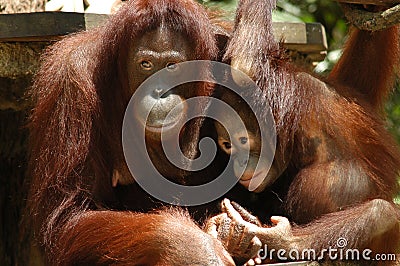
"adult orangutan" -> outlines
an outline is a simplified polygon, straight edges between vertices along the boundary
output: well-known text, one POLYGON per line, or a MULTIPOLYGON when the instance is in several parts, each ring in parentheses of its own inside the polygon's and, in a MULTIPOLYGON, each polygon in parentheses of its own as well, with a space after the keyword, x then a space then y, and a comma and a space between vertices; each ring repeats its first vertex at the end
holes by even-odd
MULTIPOLYGON (((147 265, 232 265, 232 260, 219 241, 206 234, 184 214, 178 210, 149 211, 159 206, 157 200, 146 194, 135 182, 124 161, 121 140, 122 123, 126 106, 132 95, 143 81, 158 70, 165 68, 176 76, 181 70, 175 63, 198 59, 211 60, 216 58, 218 52, 213 29, 206 12, 199 4, 189 0, 130 0, 103 26, 67 37, 49 48, 43 56, 43 61, 30 92, 35 104, 30 120, 30 170, 32 181, 29 197, 29 205, 36 236, 46 253, 46 261, 52 265, 102 264, 147 265)), ((209 96, 213 90, 209 83, 198 82, 179 86, 165 94, 162 82, 150 89, 130 117, 145 128, 145 135, 138 135, 137 139, 146 138, 147 150, 159 171, 174 182, 182 183, 185 173, 172 165, 163 155, 160 138, 161 128, 165 132, 176 129, 174 123, 186 116, 185 110, 166 119, 169 112, 176 105, 193 96, 209 96), (146 111, 150 112, 148 118, 140 116, 146 111), (147 110, 151 104, 155 104, 155 109, 147 110)), ((187 122, 179 135, 182 151, 190 159, 195 156, 200 127, 202 123, 201 117, 187 122)), ((205 109, 206 103, 199 102, 197 111, 201 114, 205 109)), ((137 149, 138 156, 143 156, 145 151, 137 149)))
MULTIPOLYGON (((208 222, 207 230, 222 241, 234 258, 245 261, 255 255, 257 239, 268 246, 267 258, 295 260, 299 259, 328 261, 335 258, 341 260, 358 260, 355 254, 348 255, 345 251, 359 249, 359 259, 365 263, 378 264, 374 259, 377 254, 395 254, 399 248, 400 233, 399 229, 400 213, 392 198, 399 192, 397 180, 400 172, 400 153, 397 145, 386 129, 378 110, 393 84, 394 78, 393 69, 399 58, 398 27, 374 34, 353 31, 343 56, 327 83, 299 69, 288 61, 280 43, 273 39, 271 24, 271 13, 275 5, 275 0, 242 0, 237 11, 235 30, 224 58, 235 68, 241 70, 251 77, 261 89, 262 94, 243 86, 242 96, 223 90, 221 98, 239 111, 247 128, 246 132, 234 132, 229 136, 224 127, 217 124, 219 146, 236 161, 245 158, 241 153, 251 151, 246 161, 234 163, 235 173, 244 173, 237 176, 243 186, 256 192, 252 202, 240 202, 258 218, 272 220, 273 227, 263 226, 260 221, 238 205, 225 200, 222 205, 223 213, 214 217, 208 222), (259 128, 253 112, 266 120, 264 113, 267 104, 271 107, 276 126, 277 141, 276 152, 270 169, 262 166, 267 158, 259 158, 261 141, 259 128), (246 96, 250 98, 255 110, 251 110, 240 98, 246 96), (257 188, 251 188, 252 181, 263 180, 257 188), (262 165, 255 171, 257 159, 262 165), (363 42, 366 35, 372 43, 363 42), (335 254, 327 253, 328 249, 334 249, 335 254), (365 79, 357 79, 358 73, 365 79), (314 250, 314 256, 307 251, 314 250), (344 255, 340 257, 340 249, 344 255)), ((243 83, 239 75, 233 74, 232 78, 239 84, 243 83)), ((237 121, 221 121, 229 125, 237 121)))

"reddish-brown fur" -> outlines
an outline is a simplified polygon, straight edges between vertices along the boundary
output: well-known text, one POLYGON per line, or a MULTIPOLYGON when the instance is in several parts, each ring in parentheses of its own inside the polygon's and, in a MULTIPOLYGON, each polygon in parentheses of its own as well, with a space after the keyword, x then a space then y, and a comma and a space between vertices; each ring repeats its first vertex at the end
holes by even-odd
POLYGON ((353 27, 350 32, 346 45, 340 60, 334 67, 330 73, 328 79, 331 82, 337 83, 339 88, 344 86, 352 88, 351 93, 361 93, 361 98, 368 102, 380 112, 394 86, 395 76, 395 68, 392 66, 398 66, 400 58, 399 53, 400 49, 398 39, 398 27, 393 27, 380 31, 373 32, 363 31, 353 27))
POLYGON ((286 235, 279 232, 258 236, 271 249, 283 248, 288 252, 292 247, 300 250, 312 248, 318 253, 325 248, 337 248, 337 240, 342 237, 347 239, 347 248, 372 249, 373 253, 394 253, 398 251, 400 236, 399 227, 400 213, 392 198, 399 192, 397 180, 400 172, 400 153, 397 145, 386 129, 378 111, 394 82, 394 68, 399 58, 398 44, 399 40, 398 27, 374 34, 354 30, 342 58, 331 75, 328 84, 298 69, 285 58, 281 44, 276 42, 272 34, 271 11, 275 6, 275 0, 242 0, 237 15, 235 31, 228 47, 225 59, 248 74, 264 92, 260 95, 251 90, 242 92, 251 96, 258 109, 254 111, 262 116, 266 103, 271 107, 275 118, 278 142, 276 160, 285 167, 284 172, 273 185, 254 197, 254 203, 243 201, 243 205, 254 211, 263 220, 269 215, 280 215, 288 217, 295 225, 286 235))
POLYGON ((57 253, 62 254, 59 263, 63 265, 70 265, 78 262, 87 265, 108 265, 112 264, 125 265, 218 265, 229 264, 229 261, 223 261, 215 254, 222 254, 226 253, 220 243, 200 230, 198 226, 191 221, 187 214, 171 210, 166 210, 161 212, 151 213, 139 213, 108 211, 89 211, 73 217, 63 228, 63 233, 60 241, 63 245, 58 248, 57 253), (96 241, 96 246, 87 245, 96 241))
MULTIPOLYGON (((225 255, 221 246, 204 233, 189 219, 181 214, 171 211, 150 214, 103 210, 113 207, 123 210, 145 211, 156 207, 157 203, 134 184, 122 195, 112 188, 111 179, 114 168, 119 166, 122 158, 121 135, 122 120, 125 108, 133 92, 128 89, 126 66, 129 44, 140 37, 141 33, 157 27, 162 19, 174 31, 184 35, 195 48, 192 52, 195 59, 214 59, 218 54, 213 28, 206 13, 200 5, 188 0, 133 0, 128 2, 102 27, 70 36, 50 47, 43 56, 43 61, 30 93, 36 104, 30 118, 30 171, 32 182, 29 198, 30 214, 37 238, 45 249, 47 262, 52 265, 59 264, 66 265, 87 263, 145 265, 229 264, 229 256, 225 255), (133 206, 120 200, 128 197, 133 206)), ((182 134, 184 148, 189 157, 194 155, 201 121, 195 119, 182 134)), ((208 95, 213 91, 209 84, 199 83, 195 95, 208 95)), ((159 147, 150 143, 148 147, 150 153, 156 153, 159 147)), ((180 175, 172 172, 170 177, 180 181, 180 175)), ((164 162, 158 162, 162 167, 164 162)))

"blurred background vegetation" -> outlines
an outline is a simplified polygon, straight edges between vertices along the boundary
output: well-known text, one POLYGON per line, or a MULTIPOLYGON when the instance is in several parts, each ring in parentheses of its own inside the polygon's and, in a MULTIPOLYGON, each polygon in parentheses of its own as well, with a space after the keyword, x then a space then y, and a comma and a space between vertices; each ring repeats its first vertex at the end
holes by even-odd
MULTIPOLYGON (((326 32, 328 44, 328 53, 326 59, 317 65, 315 71, 322 74, 328 73, 339 57, 341 52, 341 49, 346 39, 348 25, 339 5, 334 0, 277 0, 277 10, 275 10, 273 17, 274 21, 299 22, 299 21, 308 22, 318 22, 324 25, 326 32)), ((400 82, 398 82, 393 94, 386 106, 387 118, 387 123, 388 127, 400 144, 400 82)), ((212 8, 217 8, 225 11, 228 19, 234 19, 237 0, 198 0, 203 4, 212 8)), ((400 194, 396 200, 400 205, 400 194)))

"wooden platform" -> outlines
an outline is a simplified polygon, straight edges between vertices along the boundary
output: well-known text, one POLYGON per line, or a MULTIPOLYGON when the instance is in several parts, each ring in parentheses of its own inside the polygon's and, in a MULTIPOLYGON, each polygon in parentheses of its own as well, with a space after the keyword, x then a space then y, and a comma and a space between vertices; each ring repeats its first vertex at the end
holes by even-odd
POLYGON ((323 25, 319 23, 304 23, 278 22, 274 22, 273 27, 274 33, 276 40, 283 40, 287 49, 293 50, 305 54, 313 61, 321 61, 325 58, 327 49, 328 48, 327 43, 325 29, 323 25))

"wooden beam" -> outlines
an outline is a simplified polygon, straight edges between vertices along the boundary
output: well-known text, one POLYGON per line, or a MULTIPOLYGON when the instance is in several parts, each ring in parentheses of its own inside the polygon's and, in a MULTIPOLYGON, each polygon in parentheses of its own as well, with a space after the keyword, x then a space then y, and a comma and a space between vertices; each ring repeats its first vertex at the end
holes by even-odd
POLYGON ((98 14, 79 13, 61 12, 39 12, 35 13, 9 14, 0 14, 0 42, 19 41, 49 41, 56 40, 65 35, 76 32, 88 29, 99 25, 107 20, 108 15, 98 14))

